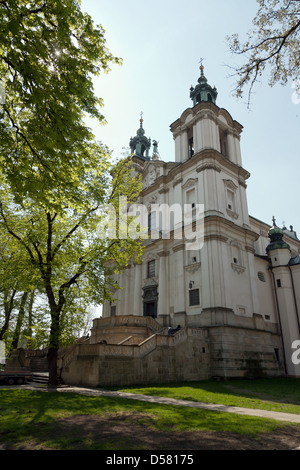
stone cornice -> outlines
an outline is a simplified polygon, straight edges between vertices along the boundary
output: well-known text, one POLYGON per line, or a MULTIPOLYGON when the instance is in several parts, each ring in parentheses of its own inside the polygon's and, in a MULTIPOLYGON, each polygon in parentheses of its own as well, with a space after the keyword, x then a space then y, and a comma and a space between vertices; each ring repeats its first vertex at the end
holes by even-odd
POLYGON ((167 175, 160 175, 151 186, 142 190, 141 196, 145 196, 157 190, 161 190, 165 191, 169 189, 167 186, 172 184, 174 186, 182 182, 182 172, 195 166, 197 173, 211 169, 221 173, 222 167, 230 171, 237 179, 240 185, 246 187, 245 180, 250 177, 250 173, 242 167, 232 162, 226 158, 218 151, 210 148, 211 149, 204 149, 197 153, 190 159, 187 160, 172 167, 167 175))
POLYGON ((170 125, 170 129, 174 136, 176 134, 186 127, 201 119, 206 118, 212 119, 221 124, 222 124, 220 117, 224 118, 231 131, 232 131, 239 136, 243 130, 243 126, 235 120, 234 121, 232 117, 228 111, 224 108, 220 108, 215 104, 211 102, 201 102, 192 108, 188 108, 181 114, 180 118, 170 125), (188 122, 186 122, 189 115, 193 116, 188 122))
POLYGON ((177 252, 185 249, 185 244, 183 243, 181 244, 176 246, 172 248, 173 250, 173 252, 177 252))
POLYGON ((158 257, 165 257, 169 256, 170 252, 168 251, 161 251, 157 253, 158 257))
POLYGON ((229 220, 224 217, 217 215, 210 215, 206 216, 204 215, 205 239, 210 234, 209 230, 211 226, 212 232, 210 233, 216 234, 220 232, 228 234, 229 229, 230 230, 242 235, 246 243, 248 238, 249 243, 248 248, 255 241, 259 238, 259 234, 251 229, 251 227, 240 226, 229 220))

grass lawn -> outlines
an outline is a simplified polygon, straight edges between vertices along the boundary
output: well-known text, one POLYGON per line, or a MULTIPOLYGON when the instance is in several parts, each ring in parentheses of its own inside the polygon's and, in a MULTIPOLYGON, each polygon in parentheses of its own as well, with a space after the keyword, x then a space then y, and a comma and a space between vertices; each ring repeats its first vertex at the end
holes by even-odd
MULTIPOLYGON (((262 433, 272 433, 284 428, 288 424, 272 420, 177 406, 162 405, 121 398, 85 396, 69 392, 65 393, 25 390, 0 387, 0 442, 9 448, 21 446, 28 448, 40 446, 44 449, 84 449, 89 450, 100 449, 141 449, 145 446, 139 438, 139 433, 146 433, 150 436, 160 432, 162 437, 172 434, 182 437, 192 432, 219 433, 227 433, 259 439, 262 433), (121 424, 126 429, 119 433, 121 424), (111 433, 112 428, 116 430, 115 434, 111 433), (130 430, 133 436, 129 439, 130 430)), ((129 389, 131 391, 203 401, 236 405, 258 405, 257 399, 250 398, 249 394, 268 394, 272 383, 276 386, 271 399, 277 398, 281 404, 272 401, 274 407, 281 405, 286 412, 290 405, 282 401, 298 401, 294 412, 299 414, 299 381, 282 381, 274 382, 268 381, 234 382, 226 383, 208 381, 200 383, 129 389), (230 389, 229 385, 246 391, 239 395, 230 389)))
POLYGON ((300 379, 283 379, 234 380, 232 381, 202 381, 189 383, 147 386, 122 388, 118 388, 118 390, 155 396, 160 396, 200 402, 259 409, 290 413, 300 414, 300 379))

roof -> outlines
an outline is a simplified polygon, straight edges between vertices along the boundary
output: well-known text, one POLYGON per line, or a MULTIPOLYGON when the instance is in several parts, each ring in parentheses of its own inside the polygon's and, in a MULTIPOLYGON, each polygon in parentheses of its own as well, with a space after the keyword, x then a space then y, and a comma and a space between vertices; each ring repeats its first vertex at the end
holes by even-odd
POLYGON ((295 257, 290 259, 289 265, 296 265, 300 264, 300 255, 299 255, 295 257))

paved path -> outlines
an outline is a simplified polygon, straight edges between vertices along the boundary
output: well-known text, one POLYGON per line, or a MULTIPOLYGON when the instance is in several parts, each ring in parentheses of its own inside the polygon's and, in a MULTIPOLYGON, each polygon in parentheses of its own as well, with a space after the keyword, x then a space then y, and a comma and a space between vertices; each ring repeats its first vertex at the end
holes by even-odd
POLYGON ((70 392, 93 396, 106 396, 131 399, 155 403, 170 405, 191 407, 213 411, 227 412, 250 416, 254 416, 299 424, 300 424, 300 414, 295 414, 271 411, 256 409, 244 408, 219 404, 211 404, 199 402, 175 399, 171 398, 138 394, 126 392, 101 390, 102 389, 96 389, 71 386, 63 386, 54 389, 40 386, 24 385, 22 388, 44 391, 70 392))

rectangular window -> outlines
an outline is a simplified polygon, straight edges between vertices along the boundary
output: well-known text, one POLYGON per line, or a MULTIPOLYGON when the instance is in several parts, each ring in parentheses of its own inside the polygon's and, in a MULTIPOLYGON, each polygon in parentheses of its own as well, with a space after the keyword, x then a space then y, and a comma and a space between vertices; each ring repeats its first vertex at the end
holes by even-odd
POLYGON ((200 296, 199 289, 193 289, 189 291, 189 305, 192 306, 199 305, 200 303, 200 296))
POLYGON ((156 212, 152 212, 148 214, 148 232, 152 232, 150 231, 153 230, 157 229, 156 216, 156 212))
POLYGON ((116 316, 116 306, 111 306, 110 313, 111 317, 116 316))
POLYGON ((155 277, 155 260, 153 260, 148 262, 147 273, 147 277, 150 278, 155 277))
POLYGON ((282 285, 281 284, 281 280, 279 279, 277 279, 276 283, 277 281, 277 286, 279 289, 282 285))
POLYGON ((220 150, 221 154, 227 158, 228 158, 227 140, 227 135, 225 131, 221 129, 219 129, 220 137, 220 150))
POLYGON ((188 157, 189 159, 193 157, 194 153, 194 140, 193 131, 193 127, 191 127, 191 128, 187 130, 188 144, 188 157))
POLYGON ((228 189, 227 192, 227 208, 230 210, 235 211, 234 194, 234 192, 228 189))

